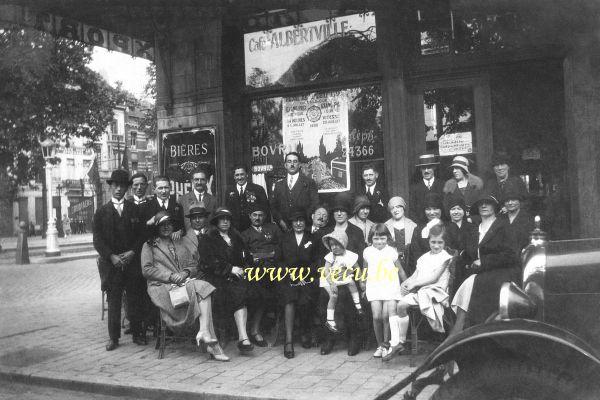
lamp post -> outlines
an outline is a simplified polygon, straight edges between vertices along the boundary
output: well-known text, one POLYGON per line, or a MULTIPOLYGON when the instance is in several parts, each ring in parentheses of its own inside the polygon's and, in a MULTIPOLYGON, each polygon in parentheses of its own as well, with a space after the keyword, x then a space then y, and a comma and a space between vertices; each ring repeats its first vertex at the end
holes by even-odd
POLYGON ((47 186, 47 210, 48 220, 46 236, 46 248, 45 257, 58 256, 61 254, 58 242, 58 233, 53 213, 52 184, 52 164, 50 161, 54 154, 54 142, 48 138, 41 142, 42 151, 46 164, 45 170, 47 186))

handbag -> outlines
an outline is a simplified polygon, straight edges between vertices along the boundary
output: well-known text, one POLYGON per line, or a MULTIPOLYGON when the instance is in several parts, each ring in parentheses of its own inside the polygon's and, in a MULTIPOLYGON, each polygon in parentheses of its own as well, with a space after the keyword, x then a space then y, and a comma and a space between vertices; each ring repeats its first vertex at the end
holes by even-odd
POLYGON ((174 284, 172 284, 169 291, 169 295, 171 302, 172 306, 175 308, 183 307, 188 305, 190 301, 188 293, 185 284, 181 286, 174 284))

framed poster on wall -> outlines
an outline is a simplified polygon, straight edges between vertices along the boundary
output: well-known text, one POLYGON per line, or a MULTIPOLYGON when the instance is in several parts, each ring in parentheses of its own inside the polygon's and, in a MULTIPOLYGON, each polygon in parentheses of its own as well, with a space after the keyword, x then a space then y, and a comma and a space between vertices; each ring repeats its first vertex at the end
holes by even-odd
POLYGON ((161 174, 166 175, 170 178, 172 190, 178 197, 191 190, 190 173, 200 167, 208 173, 208 192, 215 194, 217 185, 215 172, 216 164, 216 127, 199 127, 193 128, 170 130, 163 130, 159 131, 161 143, 160 162, 160 168, 161 174))

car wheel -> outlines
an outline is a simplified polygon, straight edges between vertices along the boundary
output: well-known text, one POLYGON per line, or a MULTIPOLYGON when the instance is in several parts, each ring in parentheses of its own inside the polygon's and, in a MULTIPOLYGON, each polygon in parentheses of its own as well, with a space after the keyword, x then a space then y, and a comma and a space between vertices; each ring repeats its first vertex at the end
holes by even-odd
POLYGON ((463 400, 467 399, 490 400, 502 400, 506 399, 523 400, 561 400, 579 398, 574 396, 579 387, 571 376, 563 373, 547 370, 525 361, 511 360, 504 360, 494 363, 488 363, 472 365, 456 374, 438 388, 431 400, 463 400))

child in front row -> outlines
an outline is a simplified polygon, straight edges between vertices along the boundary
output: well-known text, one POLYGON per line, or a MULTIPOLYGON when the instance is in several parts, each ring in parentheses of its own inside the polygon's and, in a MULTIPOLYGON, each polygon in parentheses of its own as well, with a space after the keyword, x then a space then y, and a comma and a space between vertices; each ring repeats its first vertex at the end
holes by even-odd
POLYGON ((428 240, 430 251, 422 255, 417 261, 415 272, 401 284, 400 289, 402 296, 398 302, 395 310, 390 310, 390 324, 391 334, 390 349, 382 360, 387 361, 403 350, 409 323, 409 318, 407 312, 408 307, 412 305, 419 305, 422 313, 427 319, 434 331, 444 332, 443 321, 444 305, 447 305, 449 296, 447 292, 450 273, 448 266, 452 257, 445 249, 445 227, 441 225, 434 225, 429 229, 428 240))
POLYGON ((325 257, 325 264, 324 269, 321 275, 320 286, 326 290, 329 296, 327 307, 327 317, 326 326, 332 333, 338 333, 335 320, 335 308, 337 303, 338 293, 338 286, 347 286, 359 315, 363 315, 358 289, 354 280, 354 272, 357 268, 358 255, 346 249, 348 242, 348 238, 345 232, 335 231, 322 237, 322 240, 325 247, 330 251, 325 257))
POLYGON ((363 268, 367 270, 366 283, 362 280, 361 285, 371 306, 374 331, 378 346, 373 356, 379 359, 387 354, 387 349, 384 343, 390 340, 389 335, 390 327, 387 322, 396 323, 390 316, 389 310, 394 310, 395 315, 396 301, 401 299, 400 282, 406 280, 406 275, 401 265, 397 249, 387 244, 393 237, 385 224, 379 223, 371 228, 368 241, 373 244, 363 251, 363 268))

